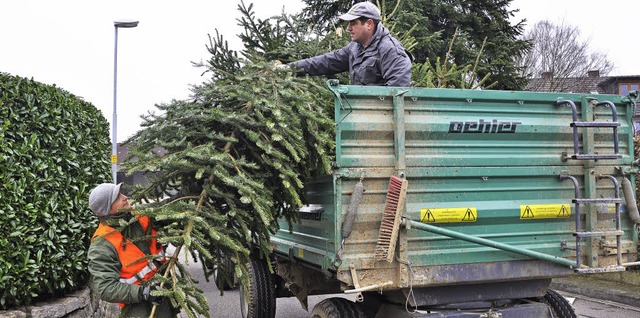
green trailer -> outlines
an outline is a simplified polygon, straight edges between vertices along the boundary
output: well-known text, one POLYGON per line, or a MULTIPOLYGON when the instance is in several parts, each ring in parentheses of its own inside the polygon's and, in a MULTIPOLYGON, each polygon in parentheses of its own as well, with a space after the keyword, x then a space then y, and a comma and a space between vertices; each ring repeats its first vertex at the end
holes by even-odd
POLYGON ((308 184, 310 204, 299 210, 300 221, 290 226, 284 219, 272 239, 273 257, 268 260, 255 259, 249 264, 251 285, 242 296, 245 317, 274 317, 276 298, 296 296, 306 309, 308 295, 342 293, 355 295, 356 302, 338 297, 324 300, 313 309, 314 317, 575 317, 570 305, 549 287, 552 278, 605 272, 624 271, 627 266, 638 265, 638 210, 634 199, 637 164, 634 160, 632 115, 635 109, 637 93, 629 96, 586 94, 350 86, 331 81, 327 84, 335 96, 336 158, 332 175, 324 176, 308 184), (407 184, 394 207, 398 215, 391 241, 380 240, 393 175, 407 184), (349 210, 356 214, 353 223, 346 221, 349 210), (384 257, 376 256, 378 249, 387 249, 384 257), (269 261, 275 273, 269 273, 269 261))

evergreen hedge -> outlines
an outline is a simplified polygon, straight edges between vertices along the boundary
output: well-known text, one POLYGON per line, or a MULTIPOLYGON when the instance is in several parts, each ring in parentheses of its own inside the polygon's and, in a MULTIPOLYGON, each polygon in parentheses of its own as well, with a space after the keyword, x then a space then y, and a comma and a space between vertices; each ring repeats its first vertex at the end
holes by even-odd
POLYGON ((86 251, 97 221, 88 207, 88 194, 94 185, 110 180, 108 123, 95 106, 59 88, 0 72, 0 209, 0 306, 0 310, 29 304, 38 299, 54 297, 73 291, 86 284, 88 277, 86 251))

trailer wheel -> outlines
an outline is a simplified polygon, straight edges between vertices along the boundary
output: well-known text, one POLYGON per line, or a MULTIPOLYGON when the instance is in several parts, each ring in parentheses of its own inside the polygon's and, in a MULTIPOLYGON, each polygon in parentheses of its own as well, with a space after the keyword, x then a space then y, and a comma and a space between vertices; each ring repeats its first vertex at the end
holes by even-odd
POLYGON ((354 302, 344 298, 334 297, 323 300, 317 304, 313 309, 311 313, 311 318, 365 318, 364 313, 358 307, 354 302))
POLYGON ((249 286, 242 286, 240 292, 241 312, 243 318, 275 318, 276 303, 274 283, 273 278, 266 261, 261 259, 252 257, 251 261, 247 264, 248 272, 249 286))
POLYGON ((562 296, 553 290, 549 289, 544 297, 544 302, 550 305, 552 309, 554 318, 575 318, 577 317, 573 308, 569 302, 562 296))
POLYGON ((219 290, 224 291, 229 290, 235 287, 235 276, 234 265, 228 257, 222 255, 221 260, 221 264, 217 266, 214 271, 214 279, 215 283, 219 290))

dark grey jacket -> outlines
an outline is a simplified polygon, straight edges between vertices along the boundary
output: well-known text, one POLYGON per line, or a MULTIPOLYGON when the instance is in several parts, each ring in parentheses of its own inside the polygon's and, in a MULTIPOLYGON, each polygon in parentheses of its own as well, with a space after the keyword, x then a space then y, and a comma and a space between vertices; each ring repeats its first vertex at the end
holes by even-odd
POLYGON ((411 77, 411 59, 401 43, 389 33, 388 29, 379 23, 376 31, 369 45, 365 48, 360 44, 353 41, 346 46, 333 52, 302 60, 292 63, 299 73, 311 75, 331 75, 346 71, 350 71, 350 84, 357 85, 396 86, 406 87, 410 85, 411 77))

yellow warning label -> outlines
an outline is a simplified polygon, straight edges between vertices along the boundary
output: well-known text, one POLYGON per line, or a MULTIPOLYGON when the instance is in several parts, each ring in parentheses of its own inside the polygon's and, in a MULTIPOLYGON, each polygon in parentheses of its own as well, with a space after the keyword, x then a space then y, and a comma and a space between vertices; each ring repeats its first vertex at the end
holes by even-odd
POLYGON ((421 223, 444 223, 467 222, 476 222, 478 217, 477 210, 475 207, 458 207, 454 208, 422 208, 420 211, 421 223))
POLYGON ((304 258, 304 250, 299 248, 298 249, 298 257, 300 258, 304 258))
POLYGON ((112 155, 111 158, 111 163, 117 163, 117 155, 112 155))
POLYGON ((571 216, 571 210, 569 204, 530 204, 528 205, 520 205, 520 219, 533 219, 556 218, 567 218, 571 216))

